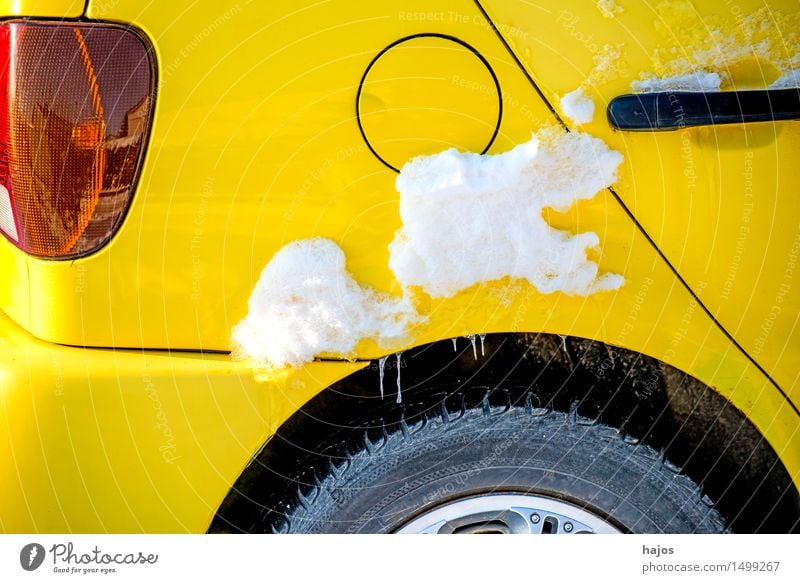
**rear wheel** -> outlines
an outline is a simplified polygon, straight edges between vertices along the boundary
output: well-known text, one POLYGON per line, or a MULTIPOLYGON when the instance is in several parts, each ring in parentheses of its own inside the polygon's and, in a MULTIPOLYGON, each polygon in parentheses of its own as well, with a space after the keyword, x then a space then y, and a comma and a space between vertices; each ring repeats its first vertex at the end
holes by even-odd
POLYGON ((484 407, 455 414, 446 412, 411 425, 401 423, 387 431, 378 442, 367 440, 337 464, 310 490, 298 495, 274 526, 278 532, 361 533, 525 533, 556 534, 631 532, 719 533, 727 530, 719 514, 703 498, 698 487, 647 445, 625 441, 616 429, 569 414, 513 406, 500 412, 484 407))

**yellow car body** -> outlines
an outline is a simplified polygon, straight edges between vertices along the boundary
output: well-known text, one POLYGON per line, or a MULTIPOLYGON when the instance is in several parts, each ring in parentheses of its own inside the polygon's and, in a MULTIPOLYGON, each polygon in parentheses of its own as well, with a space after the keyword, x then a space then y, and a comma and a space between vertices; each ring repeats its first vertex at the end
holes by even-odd
MULTIPOLYGON (((654 67, 653 54, 679 56, 692 47, 703 49, 712 24, 737 43, 749 40, 741 17, 765 9, 759 0, 740 0, 735 9, 711 0, 615 3, 624 9, 610 18, 591 2, 533 3, 497 0, 357 2, 173 2, 0 1, 4 16, 74 18, 125 23, 140 30, 156 49, 157 87, 153 124, 133 204, 119 232, 100 251, 76 260, 52 261, 32 257, 0 240, 0 530, 7 532, 205 532, 229 490, 270 436, 308 400, 385 353, 375 343, 361 342, 352 361, 333 354, 298 369, 257 374, 228 355, 231 329, 247 312, 247 300, 263 267, 282 246, 297 239, 322 236, 340 243, 356 281, 399 296, 400 288, 388 266, 388 246, 400 224, 394 173, 364 142, 363 130, 391 165, 453 145, 464 150, 500 153, 528 139, 532 131, 560 123, 559 99, 591 75, 603 46, 624 44, 624 62, 593 85, 592 96, 601 111, 581 130, 598 137, 625 156, 614 192, 607 190, 563 213, 547 212, 549 224, 571 232, 594 231, 600 236, 600 271, 624 274, 624 287, 586 297, 541 293, 522 283, 508 301, 497 301, 508 280, 472 287, 449 298, 418 300, 428 321, 413 328, 410 347, 470 334, 540 332, 591 339, 651 356, 698 379, 731 401, 767 439, 796 485, 800 487, 800 284, 800 219, 797 207, 800 124, 793 121, 680 129, 674 132, 619 132, 610 127, 602 111, 642 73, 671 74, 667 57, 654 67), (374 62, 377 54, 401 38, 420 46, 374 62), (480 53, 496 76, 494 81, 469 47, 480 53), (440 112, 419 119, 403 108, 440 112)), ((781 72, 755 53, 727 66, 729 89, 768 86, 781 72)), ((765 34, 779 45, 798 20, 798 5, 787 0, 767 3, 774 26, 765 34)))

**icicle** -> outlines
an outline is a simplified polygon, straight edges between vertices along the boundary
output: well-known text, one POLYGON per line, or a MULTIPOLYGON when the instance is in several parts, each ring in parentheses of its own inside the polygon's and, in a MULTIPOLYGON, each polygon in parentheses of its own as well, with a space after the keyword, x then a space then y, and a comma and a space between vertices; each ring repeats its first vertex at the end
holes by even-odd
POLYGON ((564 335, 559 335, 562 341, 562 346, 564 351, 567 352, 566 337, 568 336, 564 335))
POLYGON ((454 352, 457 352, 457 340, 456 338, 452 338, 453 348, 454 346, 454 352))
POLYGON ((474 359, 477 360, 477 354, 476 339, 475 335, 467 335, 467 337, 470 341, 472 346, 473 351, 474 359))
POLYGON ((378 363, 379 369, 379 373, 380 393, 382 400, 384 396, 384 385, 383 383, 385 366, 388 356, 380 357, 378 363))
POLYGON ((484 345, 486 334, 480 334, 478 336, 480 341, 481 353, 481 357, 485 356, 484 345))
POLYGON ((397 369, 397 396, 396 403, 402 403, 401 384, 401 358, 402 352, 396 353, 397 369))

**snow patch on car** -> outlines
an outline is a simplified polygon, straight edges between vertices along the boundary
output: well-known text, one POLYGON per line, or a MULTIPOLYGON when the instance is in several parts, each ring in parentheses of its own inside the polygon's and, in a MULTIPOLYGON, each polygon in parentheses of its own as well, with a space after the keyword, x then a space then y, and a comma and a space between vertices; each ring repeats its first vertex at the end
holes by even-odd
POLYGON ((593 66, 582 86, 585 87, 598 87, 615 80, 621 77, 626 78, 629 74, 628 67, 624 55, 624 43, 606 44, 593 56, 593 66))
POLYGON ((663 40, 650 54, 651 69, 641 75, 642 82, 649 88, 636 91, 653 90, 659 80, 678 79, 693 75, 710 83, 698 89, 677 88, 668 85, 663 90, 708 90, 754 88, 763 87, 763 82, 777 71, 780 76, 800 66, 800 38, 794 33, 800 26, 800 12, 777 10, 768 6, 745 12, 733 6, 728 18, 717 14, 702 14, 690 0, 662 0, 655 7, 654 27, 663 40), (720 86, 715 88, 706 76, 713 72, 720 77, 720 86))
POLYGON ((634 91, 645 93, 651 92, 678 91, 712 92, 719 91, 721 86, 722 80, 718 73, 705 71, 699 71, 692 73, 670 77, 666 77, 658 78, 656 77, 633 81, 630 86, 634 91))
POLYGON ((550 227, 541 214, 546 206, 563 213, 578 200, 591 198, 615 182, 622 155, 612 150, 602 141, 584 133, 543 130, 524 143, 503 154, 481 155, 451 149, 438 154, 415 158, 403 167, 396 181, 400 197, 400 213, 403 225, 390 245, 390 268, 404 287, 417 286, 433 297, 447 297, 476 284, 509 277, 527 280, 542 293, 562 292, 578 296, 619 288, 623 283, 622 276, 614 274, 599 275, 598 264, 587 258, 587 250, 600 244, 598 236, 592 232, 572 234, 550 227))
POLYGON ((359 284, 346 269, 345 253, 333 240, 322 238, 310 238, 290 243, 277 252, 263 270, 248 302, 248 314, 232 330, 232 354, 236 359, 249 361, 256 368, 276 368, 302 365, 322 353, 333 353, 346 356, 353 354, 359 341, 370 338, 382 346, 403 341, 409 326, 421 319, 408 297, 399 298, 359 284))
POLYGON ((579 88, 563 96, 560 101, 561 108, 564 115, 574 122, 575 125, 590 123, 594 117, 595 105, 592 99, 587 96, 583 88, 579 88))
POLYGON ((772 83, 769 87, 771 89, 779 89, 800 88, 800 69, 795 69, 787 72, 772 83))
POLYGON ((620 6, 613 0, 596 0, 595 4, 598 9, 605 18, 613 19, 617 15, 622 13, 625 10, 620 6))
POLYGON ((628 77, 628 70, 623 55, 623 44, 606 44, 593 55, 593 67, 583 81, 577 88, 563 96, 560 101, 562 113, 577 126, 592 122, 595 110, 594 102, 589 96, 589 92, 595 90, 620 77, 628 77))
POLYGON ((382 348, 396 349, 408 343, 411 327, 426 321, 413 304, 417 287, 432 297, 448 297, 476 284, 510 278, 511 282, 527 280, 540 292, 582 295, 619 288, 624 282, 622 275, 600 274, 598 264, 587 257, 587 250, 600 244, 594 232, 573 234, 550 227, 541 214, 546 206, 563 213, 577 201, 589 199, 614 182, 622 156, 599 139, 580 132, 565 133, 558 127, 533 134, 531 140, 503 154, 483 155, 450 150, 414 159, 403 167, 395 183, 400 193, 400 215, 403 223, 389 247, 389 266, 404 289, 402 298, 359 284, 347 270, 345 254, 334 241, 322 237, 297 240, 281 248, 263 269, 248 302, 248 314, 232 329, 232 357, 247 361, 255 370, 301 366, 323 353, 352 358, 361 340, 372 340, 382 348))

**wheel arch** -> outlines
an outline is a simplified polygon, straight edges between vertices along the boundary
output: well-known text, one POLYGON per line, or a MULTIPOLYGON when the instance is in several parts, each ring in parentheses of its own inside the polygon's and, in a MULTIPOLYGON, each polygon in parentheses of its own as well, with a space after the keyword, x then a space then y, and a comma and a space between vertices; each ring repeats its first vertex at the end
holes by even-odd
POLYGON ((662 453, 666 465, 691 477, 727 519, 730 527, 739 532, 796 532, 800 515, 797 489, 776 452, 746 416, 719 393, 697 379, 654 358, 633 351, 574 336, 520 333, 446 340, 424 345, 388 358, 383 364, 383 399, 379 384, 381 364, 377 361, 323 390, 292 415, 271 437, 234 484, 212 521, 209 532, 251 531, 261 521, 278 523, 286 500, 307 493, 343 451, 368 447, 382 438, 388 427, 410 420, 450 414, 464 408, 526 406, 573 412, 617 428, 621 439, 641 440, 662 453), (396 403, 397 370, 400 374, 402 403, 396 403))

